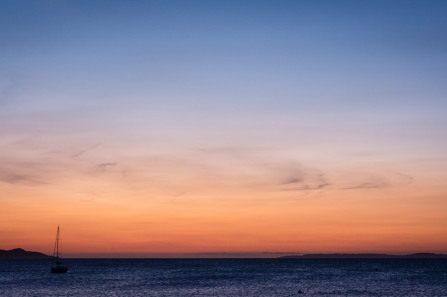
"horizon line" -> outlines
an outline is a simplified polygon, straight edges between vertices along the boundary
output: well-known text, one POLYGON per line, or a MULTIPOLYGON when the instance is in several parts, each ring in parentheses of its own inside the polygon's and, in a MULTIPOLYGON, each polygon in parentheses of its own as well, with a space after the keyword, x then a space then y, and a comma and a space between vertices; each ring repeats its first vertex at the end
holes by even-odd
POLYGON ((265 258, 277 258, 290 256, 294 257, 311 256, 335 256, 339 255, 356 256, 362 256, 370 255, 398 257, 416 255, 436 255, 447 256, 447 253, 443 252, 436 252, 419 251, 415 252, 396 253, 392 252, 389 253, 385 252, 340 252, 316 253, 280 252, 214 252, 192 253, 125 253, 127 252, 119 253, 65 253, 65 258, 127 258, 131 259, 156 258, 203 258, 265 258))
MULTIPOLYGON (((294 256, 298 257, 305 256, 329 256, 346 255, 351 256, 360 255, 375 255, 394 256, 398 257, 422 254, 433 255, 447 255, 447 251, 399 251, 377 252, 373 251, 365 252, 350 252, 346 251, 336 252, 296 252, 264 251, 260 252, 254 251, 242 251, 238 252, 75 252, 59 253, 65 258, 147 258, 275 258, 287 256, 294 256)), ((4 251, 23 250, 24 252, 39 253, 46 255, 51 256, 53 252, 41 252, 33 250, 27 250, 23 248, 14 248, 10 249, 0 249, 0 251, 4 251)))

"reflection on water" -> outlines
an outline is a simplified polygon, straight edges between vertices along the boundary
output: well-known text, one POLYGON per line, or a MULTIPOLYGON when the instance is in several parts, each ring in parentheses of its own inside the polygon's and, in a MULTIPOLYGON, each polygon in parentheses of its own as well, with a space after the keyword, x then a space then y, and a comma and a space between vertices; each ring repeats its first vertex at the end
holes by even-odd
POLYGON ((257 296, 441 296, 447 296, 447 259, 367 259, 363 260, 343 259, 66 259, 67 264, 70 268, 66 274, 50 274, 50 263, 45 260, 0 261, 0 296, 242 296, 246 297, 257 296), (300 289, 304 294, 297 294, 300 289))

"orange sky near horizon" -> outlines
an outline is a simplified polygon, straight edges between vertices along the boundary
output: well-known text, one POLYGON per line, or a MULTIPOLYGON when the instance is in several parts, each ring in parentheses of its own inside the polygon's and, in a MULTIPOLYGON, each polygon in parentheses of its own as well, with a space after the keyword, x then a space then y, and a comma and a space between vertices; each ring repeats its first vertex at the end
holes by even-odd
MULTIPOLYGON (((444 235, 447 228, 447 203, 443 198, 447 190, 438 174, 438 181, 426 171, 431 162, 417 162, 411 166, 402 166, 419 173, 410 177, 388 169, 371 177, 372 168, 366 176, 361 173, 338 175, 339 171, 327 171, 324 177, 317 171, 294 164, 295 172, 283 176, 276 172, 276 166, 254 163, 240 165, 244 170, 226 168, 221 162, 223 156, 220 152, 218 166, 212 157, 212 172, 220 172, 221 176, 208 176, 208 169, 189 167, 187 171, 182 162, 173 165, 157 164, 157 172, 177 172, 169 181, 160 175, 156 182, 144 180, 145 174, 140 172, 127 181, 132 170, 124 175, 119 164, 97 172, 86 172, 76 178, 52 177, 52 184, 0 183, 0 191, 4 197, 21 197, 2 201, 0 214, 1 249, 23 248, 51 254, 57 225, 61 225, 62 250, 68 256, 72 254, 125 254, 140 253, 179 254, 186 253, 289 252, 306 253, 361 252, 394 253, 431 252, 446 253, 447 239, 444 235)), ((227 164, 234 162, 234 156, 227 155, 227 164)))

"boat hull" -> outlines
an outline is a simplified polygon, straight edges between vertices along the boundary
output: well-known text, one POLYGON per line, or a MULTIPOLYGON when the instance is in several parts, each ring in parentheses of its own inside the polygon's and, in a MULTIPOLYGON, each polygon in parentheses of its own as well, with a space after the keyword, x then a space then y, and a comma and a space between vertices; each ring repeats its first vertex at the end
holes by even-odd
POLYGON ((52 267, 51 270, 52 273, 66 273, 68 269, 67 267, 52 267))

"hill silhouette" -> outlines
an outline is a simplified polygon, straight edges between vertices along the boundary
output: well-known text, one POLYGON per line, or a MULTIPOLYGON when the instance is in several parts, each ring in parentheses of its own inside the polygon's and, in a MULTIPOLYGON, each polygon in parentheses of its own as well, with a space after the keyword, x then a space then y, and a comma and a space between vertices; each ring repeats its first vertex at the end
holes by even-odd
POLYGON ((19 248, 15 248, 17 249, 7 250, 0 250, 0 259, 47 259, 52 257, 45 254, 37 252, 27 251, 23 249, 19 248))
POLYGON ((362 253, 358 254, 342 253, 335 254, 311 254, 297 255, 283 256, 279 258, 290 258, 313 259, 382 259, 386 258, 401 259, 430 258, 447 258, 447 254, 425 253, 417 253, 405 255, 376 254, 372 253, 362 253))

